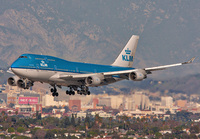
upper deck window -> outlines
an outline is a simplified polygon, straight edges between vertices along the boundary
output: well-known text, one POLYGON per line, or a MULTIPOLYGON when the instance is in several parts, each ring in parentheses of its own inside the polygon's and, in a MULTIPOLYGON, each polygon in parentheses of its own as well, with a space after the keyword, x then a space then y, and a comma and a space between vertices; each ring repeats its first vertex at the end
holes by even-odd
POLYGON ((27 58, 27 56, 21 56, 18 58, 27 58))
POLYGON ((37 60, 46 60, 43 58, 34 58, 37 60))

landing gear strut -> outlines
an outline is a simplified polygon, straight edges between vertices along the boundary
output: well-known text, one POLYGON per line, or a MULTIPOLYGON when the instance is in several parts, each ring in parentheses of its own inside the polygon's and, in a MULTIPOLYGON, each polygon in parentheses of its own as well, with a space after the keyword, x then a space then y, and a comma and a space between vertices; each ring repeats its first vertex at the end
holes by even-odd
POLYGON ((52 96, 58 96, 59 95, 55 86, 53 88, 52 87, 50 91, 52 92, 52 96))
POLYGON ((90 92, 88 87, 86 86, 81 86, 80 96, 81 95, 83 94, 84 95, 90 95, 90 92))
POLYGON ((66 94, 73 95, 75 95, 75 91, 72 90, 76 90, 78 89, 74 87, 74 89, 71 85, 69 88, 70 88, 69 92, 67 89, 66 94))

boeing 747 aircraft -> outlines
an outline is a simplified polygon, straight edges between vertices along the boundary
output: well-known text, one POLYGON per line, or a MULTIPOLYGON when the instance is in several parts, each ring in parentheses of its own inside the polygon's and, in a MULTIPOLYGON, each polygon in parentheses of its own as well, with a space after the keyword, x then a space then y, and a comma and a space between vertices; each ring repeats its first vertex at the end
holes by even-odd
POLYGON ((74 95, 76 91, 78 94, 90 95, 89 87, 96 87, 106 85, 120 81, 126 79, 134 81, 141 81, 147 77, 147 75, 152 73, 152 71, 161 70, 171 67, 178 66, 191 63, 193 62, 194 58, 186 62, 162 66, 139 69, 132 68, 135 54, 137 45, 140 36, 133 35, 128 42, 122 51, 112 65, 103 65, 84 63, 67 61, 56 57, 44 55, 30 54, 22 54, 10 67, 9 71, 16 75, 15 76, 8 78, 8 84, 12 86, 17 86, 24 89, 27 89, 34 85, 34 82, 48 83, 52 86, 51 91, 53 96, 58 96, 57 87, 61 88, 63 86, 69 87, 65 94, 74 95))

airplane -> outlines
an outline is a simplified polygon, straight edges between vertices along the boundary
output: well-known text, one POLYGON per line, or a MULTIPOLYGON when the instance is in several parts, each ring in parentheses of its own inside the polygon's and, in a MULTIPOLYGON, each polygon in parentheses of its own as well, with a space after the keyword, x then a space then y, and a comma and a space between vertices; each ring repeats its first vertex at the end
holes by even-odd
POLYGON ((89 87, 96 87, 106 85, 120 81, 125 79, 135 81, 141 81, 146 78, 149 73, 150 75, 153 71, 162 70, 172 67, 188 64, 192 63, 195 58, 193 58, 186 62, 154 67, 137 69, 132 67, 133 66, 134 58, 139 38, 137 35, 133 35, 128 42, 124 48, 116 59, 113 64, 109 65, 103 65, 86 63, 76 62, 69 61, 55 57, 46 55, 30 54, 23 54, 15 61, 12 64, 8 71, 8 72, 16 74, 8 79, 8 84, 12 86, 17 86, 24 89, 28 89, 34 85, 34 82, 48 83, 53 87, 49 90, 52 92, 52 96, 58 96, 57 87, 62 88, 62 86, 68 87, 66 94, 70 95, 74 95, 76 91, 76 93, 82 95, 90 95, 89 87))

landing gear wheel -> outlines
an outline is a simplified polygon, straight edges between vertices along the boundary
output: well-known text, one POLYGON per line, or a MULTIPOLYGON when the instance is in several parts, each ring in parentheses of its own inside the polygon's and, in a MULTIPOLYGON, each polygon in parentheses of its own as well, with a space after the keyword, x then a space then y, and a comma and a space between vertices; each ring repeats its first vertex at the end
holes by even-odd
POLYGON ((54 91, 54 89, 52 87, 50 91, 53 93, 54 91))
POLYGON ((82 86, 80 87, 81 89, 79 94, 82 95, 90 95, 91 94, 88 87, 86 86, 82 86))
POLYGON ((59 95, 55 86, 53 87, 55 88, 51 88, 50 91, 52 92, 52 96, 58 96, 59 95))
POLYGON ((73 91, 69 91, 68 94, 71 95, 75 95, 75 92, 73 91))
POLYGON ((52 96, 56 96, 60 95, 56 92, 52 93, 52 96))

